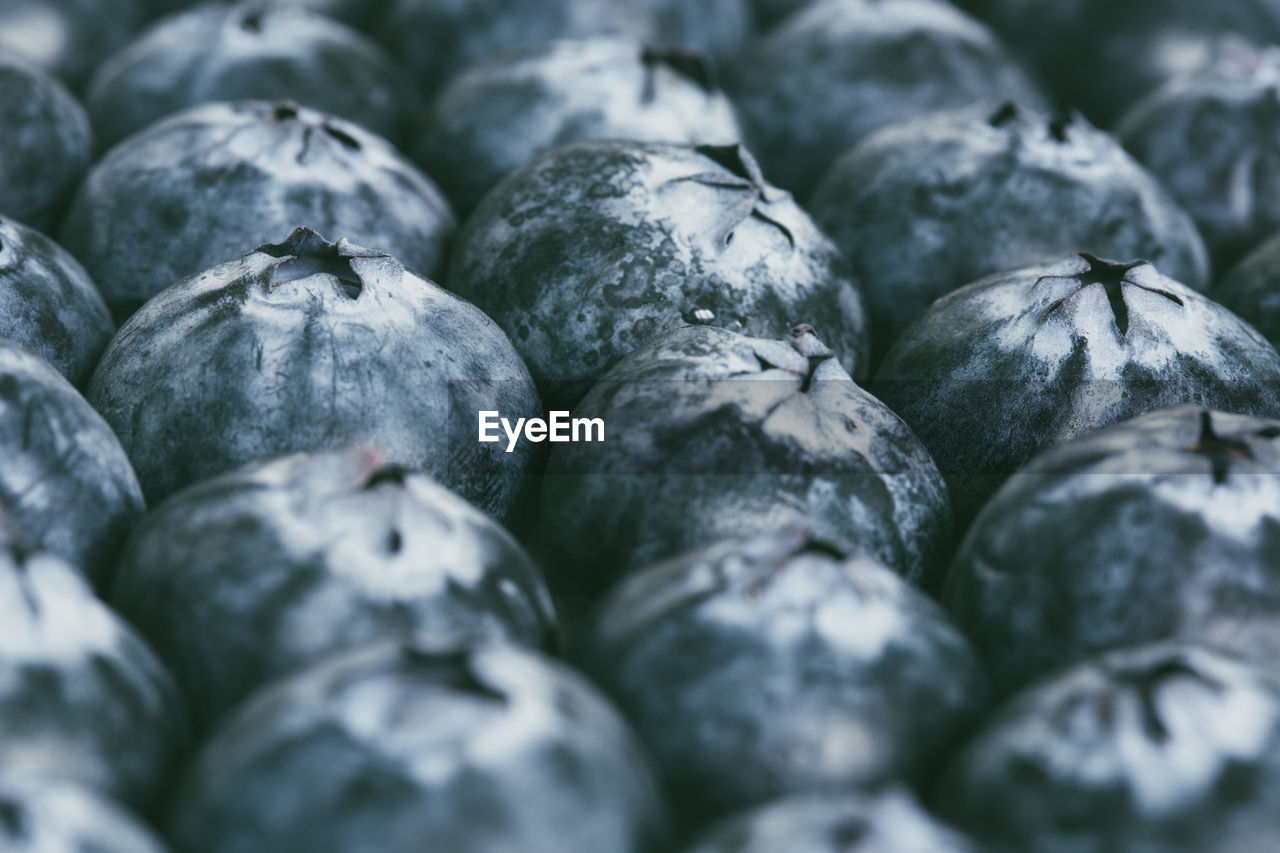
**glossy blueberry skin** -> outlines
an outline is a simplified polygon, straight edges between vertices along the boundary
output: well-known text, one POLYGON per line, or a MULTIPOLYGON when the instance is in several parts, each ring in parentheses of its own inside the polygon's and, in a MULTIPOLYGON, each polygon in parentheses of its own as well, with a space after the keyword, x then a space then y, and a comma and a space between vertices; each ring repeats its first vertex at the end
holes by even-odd
POLYGON ((1270 663, 1280 646, 1280 625, 1274 603, 1280 595, 1275 559, 1280 549, 1280 421, 1227 414, 1187 405, 1159 410, 1066 443, 1039 456, 1006 483, 975 521, 951 565, 942 598, 946 607, 976 645, 999 692, 1004 694, 1050 671, 1113 648, 1180 636, 1270 663))
MULTIPOLYGON (((89 122, 83 108, 59 82, 25 59, 0 46, 0 92, 6 93, 0 100, 0 149, 5 153, 0 159, 0 215, 18 220, 36 229, 47 230, 57 225, 66 201, 89 166, 91 139, 89 122)), ((3 27, 4 12, 0 11, 0 31, 3 27)))
MULTIPOLYGON (((142 0, 5 0, 0 5, 0 48, 18 53, 60 80, 72 91, 78 91, 102 62, 126 44, 143 21, 142 0)), ((9 101, 9 89, 1 88, 9 101)))
POLYGON ((156 24, 98 69, 89 87, 86 101, 100 149, 105 149, 163 117, 198 104, 216 101, 287 100, 346 119, 396 143, 403 140, 416 99, 401 71, 374 41, 322 15, 293 4, 263 6, 260 0, 247 0, 230 4, 204 4, 156 24))
POLYGON ((1190 403, 1244 413, 1280 416, 1280 355, 1259 333, 1225 308, 1142 262, 1116 263, 1081 255, 1068 260, 994 275, 946 295, 900 337, 882 362, 872 389, 919 434, 947 478, 958 523, 966 525, 1005 478, 1036 454, 1090 430, 1116 423, 1162 406, 1190 403))
POLYGON ((1280 345, 1280 286, 1280 234, 1267 240, 1213 285, 1208 294, 1252 325, 1274 345, 1280 345))
POLYGON ((78 786, 10 774, 0 776, 0 813, 5 817, 0 823, 0 848, 24 853, 148 853, 164 853, 165 847, 139 820, 108 798, 78 786))
POLYGON ((962 836, 938 823, 905 791, 891 789, 875 795, 848 793, 819 793, 792 796, 722 820, 703 833, 684 853, 776 853, 783 850, 793 853, 978 853, 978 848, 962 836))
POLYGON ((31 546, 55 554, 81 570, 100 589, 107 582, 126 538, 145 510, 142 494, 127 455, 109 426, 70 383, 49 364, 15 343, 0 341, 0 509, 31 546))
POLYGON ((62 229, 60 241, 86 266, 119 323, 124 321, 148 299, 181 278, 235 259, 266 241, 285 239, 296 227, 307 226, 333 240, 346 237, 362 245, 387 250, 420 276, 436 275, 454 227, 453 213, 435 185, 386 141, 340 119, 286 103, 251 101, 200 105, 156 123, 115 148, 96 164, 79 190, 62 229))
POLYGON ((62 781, 87 786, 144 812, 156 812, 167 794, 168 777, 188 742, 185 710, 176 686, 157 658, 133 630, 99 601, 75 567, 51 554, 0 544, 0 694, 0 767, 28 778, 62 781))
POLYGON ((768 179, 804 198, 834 160, 856 142, 882 126, 941 109, 953 108, 988 99, 1011 99, 1033 107, 1043 103, 1043 97, 1007 55, 988 29, 941 0, 820 0, 800 9, 749 47, 727 75, 726 87, 739 109, 751 150, 758 156, 768 179))
POLYGON ((1210 279, 1207 251, 1193 222, 1168 194, 1113 138, 1077 116, 1056 119, 1009 103, 988 103, 928 115, 881 129, 845 153, 819 183, 808 209, 849 259, 863 288, 873 323, 872 338, 878 357, 938 298, 979 278, 1084 251, 1105 258, 1145 258, 1171 277, 1195 289, 1205 289, 1210 279))
POLYGON ((108 310, 96 287, 79 263, 65 250, 44 235, 14 220, 0 216, 0 338, 22 345, 51 364, 75 385, 84 385, 115 330, 108 310))
POLYGON ((1280 829, 1280 685, 1273 670, 1257 669, 1193 646, 1169 643, 1122 650, 1079 665, 1015 697, 989 720, 968 746, 957 755, 937 787, 934 802, 942 814, 997 851, 1064 853, 1068 851, 1130 851, 1134 853, 1186 853, 1209 850, 1266 850, 1249 842, 1273 841, 1280 829))
POLYGON ((417 853, 426 849, 464 853, 517 850, 527 853, 656 853, 666 850, 664 807, 647 761, 616 711, 569 668, 513 646, 420 645, 381 645, 335 658, 254 694, 209 741, 189 770, 171 811, 170 833, 177 847, 190 853, 235 853, 252 850, 306 850, 321 853, 417 853))
POLYGON ((111 595, 112 602, 145 635, 178 678, 201 730, 256 686, 340 650, 415 633, 470 633, 550 648, 556 642, 556 620, 544 582, 522 547, 493 520, 425 476, 382 465, 376 453, 356 451, 344 454, 296 455, 244 468, 182 491, 156 509, 137 531, 121 561, 111 595))
POLYGON ((662 771, 674 805, 693 823, 797 792, 921 781, 938 757, 985 706, 988 690, 977 660, 966 641, 937 605, 879 562, 819 542, 800 527, 750 540, 733 540, 659 565, 626 580, 605 600, 580 646, 584 667, 632 721, 662 771))
POLYGON ((626 39, 599 38, 551 42, 505 52, 464 70, 441 92, 426 122, 418 159, 430 174, 435 175, 461 215, 470 212, 501 178, 543 151, 570 142, 588 139, 623 139, 693 145, 735 143, 742 137, 731 105, 716 84, 714 71, 700 53, 645 46, 626 39))
POLYGON ((857 375, 867 349, 861 296, 838 250, 788 194, 765 183, 752 156, 739 146, 695 148, 651 143, 591 140, 550 150, 511 174, 491 192, 467 222, 453 256, 449 286, 487 310, 509 334, 550 400, 570 405, 621 358, 657 334, 687 321, 720 326, 754 335, 783 336, 798 323, 815 322, 846 367, 857 375))
POLYGON ((527 442, 508 454, 503 444, 476 442, 478 410, 497 410, 510 419, 539 416, 542 408, 528 372, 503 332, 476 307, 408 271, 392 256, 342 241, 334 245, 308 229, 300 229, 283 244, 269 245, 165 289, 122 327, 106 351, 90 383, 88 397, 113 427, 134 462, 144 491, 154 502, 185 486, 260 459, 296 452, 366 447, 381 449, 388 463, 423 470, 491 515, 502 517, 515 501, 533 454, 527 442))
POLYGON ((882 403, 857 386, 806 326, 790 341, 756 339, 715 327, 689 326, 657 339, 622 361, 574 410, 574 417, 604 419, 605 442, 554 444, 540 501, 541 561, 556 594, 567 600, 595 598, 617 579, 660 561, 726 539, 779 530, 796 523, 806 524, 826 541, 860 548, 914 581, 931 583, 950 547, 950 510, 944 483, 931 458, 909 428, 882 403))

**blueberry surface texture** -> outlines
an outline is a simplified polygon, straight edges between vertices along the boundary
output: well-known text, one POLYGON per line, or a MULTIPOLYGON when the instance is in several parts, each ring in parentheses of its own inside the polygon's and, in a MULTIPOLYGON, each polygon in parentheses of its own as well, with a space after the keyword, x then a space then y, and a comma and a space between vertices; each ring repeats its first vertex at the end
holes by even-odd
MULTIPOLYGON (((100 63, 127 43, 143 19, 143 0, 5 0, 0 5, 0 48, 20 54, 77 92, 84 85, 100 63)), ((5 103, 11 104, 7 88, 0 88, 6 92, 5 103)))
POLYGON ((1212 286, 1209 295, 1252 325, 1274 345, 1280 345, 1280 233, 1262 244, 1212 286))
POLYGON ((135 464, 144 492, 155 502, 182 487, 260 459, 295 452, 366 447, 380 448, 387 462, 425 471, 490 514, 503 516, 515 501, 533 453, 527 441, 508 454, 500 443, 482 444, 475 441, 479 410, 496 410, 511 418, 540 416, 541 406, 529 373, 503 332, 476 307, 410 272, 392 256, 343 241, 335 244, 304 228, 283 243, 266 245, 240 259, 184 280, 150 302, 119 330, 91 379, 87 396, 113 427, 135 464))
POLYGON ((37 779, 10 772, 0 775, 0 843, 5 849, 25 853, 64 853, 68 851, 91 851, 95 853, 165 853, 165 848, 148 827, 109 798, 72 784, 37 779))

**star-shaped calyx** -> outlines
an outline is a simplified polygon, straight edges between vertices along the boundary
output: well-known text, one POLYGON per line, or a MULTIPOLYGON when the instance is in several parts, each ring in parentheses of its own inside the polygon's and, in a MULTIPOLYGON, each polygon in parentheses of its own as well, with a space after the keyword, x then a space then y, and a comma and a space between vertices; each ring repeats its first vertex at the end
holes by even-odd
MULTIPOLYGON (((1129 277, 1130 271, 1148 264, 1144 259, 1125 263, 1103 260, 1087 253, 1080 253, 1081 257, 1089 263, 1088 268, 1071 276, 1053 277, 1075 279, 1080 285, 1079 290, 1093 286, 1101 286, 1105 291, 1115 326, 1122 338, 1126 335, 1129 327, 1129 308, 1125 299, 1125 287, 1141 289, 1158 295, 1180 306, 1185 304, 1179 296, 1165 290, 1140 283, 1129 277)), ((1048 313, 1056 312, 1066 301, 1068 297, 1055 301, 1049 308, 1048 313)))
POLYGON ((750 153, 740 145, 703 145, 696 147, 696 151, 721 166, 722 170, 702 172, 674 179, 670 183, 691 182, 721 190, 728 190, 734 194, 715 226, 716 246, 727 247, 732 243, 736 227, 749 218, 764 222, 780 230, 792 248, 796 245, 793 233, 783 224, 763 211, 759 205, 772 203, 785 196, 785 192, 771 187, 767 184, 757 163, 750 153))

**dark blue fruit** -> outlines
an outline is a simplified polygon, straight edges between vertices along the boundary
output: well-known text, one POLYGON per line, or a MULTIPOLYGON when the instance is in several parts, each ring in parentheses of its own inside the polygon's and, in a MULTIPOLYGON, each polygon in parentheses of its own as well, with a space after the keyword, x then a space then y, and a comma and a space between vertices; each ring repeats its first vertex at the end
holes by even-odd
POLYGON ((1209 294, 1227 308, 1235 312, 1259 331, 1274 345, 1280 345, 1280 235, 1276 235, 1265 242, 1214 284, 1209 294))
MULTIPOLYGON (((5 0, 0 5, 0 47, 22 55, 75 90, 79 90, 102 61, 122 47, 141 23, 145 0, 5 0)), ((9 104, 12 90, 1 87, 9 104)))

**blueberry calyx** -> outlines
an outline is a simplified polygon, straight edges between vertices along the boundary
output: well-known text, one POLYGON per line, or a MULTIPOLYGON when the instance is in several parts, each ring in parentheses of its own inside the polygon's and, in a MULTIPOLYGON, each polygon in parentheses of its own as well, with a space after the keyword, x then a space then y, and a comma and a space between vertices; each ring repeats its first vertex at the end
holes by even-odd
POLYGON ((655 72, 658 65, 664 65, 684 77, 694 82, 710 95, 718 90, 718 85, 713 67, 702 53, 688 49, 645 45, 641 52, 641 61, 646 70, 642 101, 649 104, 656 98, 655 72))
POLYGON ((270 289, 318 275, 328 275, 335 279, 345 295, 353 300, 358 298, 363 291, 363 280, 351 265, 351 256, 344 252, 342 244, 331 244, 315 232, 305 228, 298 228, 284 243, 261 246, 258 251, 280 260, 270 270, 270 289))
POLYGON ((505 693, 487 683, 477 674, 473 665, 471 652, 465 649, 435 651, 415 646, 404 646, 401 650, 403 661, 412 668, 414 674, 426 676, 430 681, 448 689, 502 704, 509 702, 505 693))
MULTIPOLYGON (((1139 260, 1122 263, 1100 259, 1088 253, 1080 253, 1080 257, 1088 262, 1088 268, 1079 273, 1069 276, 1080 283, 1081 289, 1098 284, 1103 287, 1112 312, 1114 324, 1121 337, 1126 336, 1129 326, 1129 308, 1124 297, 1124 285, 1136 287, 1161 296, 1180 306, 1184 305, 1183 300, 1173 293, 1136 282, 1128 275, 1133 269, 1147 265, 1149 261, 1139 260)), ((1061 307, 1066 298, 1053 302, 1048 313, 1052 313, 1061 307)))
POLYGON ((1240 439, 1223 438, 1217 435, 1213 427, 1211 411, 1203 410, 1200 414, 1200 434, 1196 442, 1186 449, 1208 459, 1215 485, 1225 484, 1232 460, 1244 459, 1251 460, 1255 458, 1248 444, 1240 439))
POLYGON ((1011 101, 1004 101, 988 119, 988 124, 994 128, 1000 128, 1016 120, 1019 116, 1020 112, 1016 104, 1011 101))
POLYGON ((1180 657, 1161 661, 1151 668, 1138 671, 1123 671, 1115 673, 1117 680, 1128 684, 1136 690, 1144 731, 1153 742, 1162 743, 1169 739, 1170 733, 1161 716, 1156 701, 1156 694, 1166 682, 1177 679, 1193 680, 1215 692, 1221 692, 1223 685, 1199 671, 1180 657))
POLYGON ((403 466, 395 464, 388 464, 380 467, 371 473, 362 487, 366 491, 371 490, 385 484, 389 484, 402 487, 411 473, 408 469, 403 466))
POLYGON ((793 250, 796 245, 795 238, 790 229, 760 209, 759 202, 771 203, 778 198, 766 182, 756 160, 742 145, 729 145, 699 145, 694 150, 728 171, 731 175, 725 175, 723 171, 709 171, 674 179, 670 183, 689 181, 713 188, 741 192, 747 197, 733 204, 724 219, 717 245, 725 248, 732 243, 735 228, 749 217, 773 226, 782 232, 793 250))

